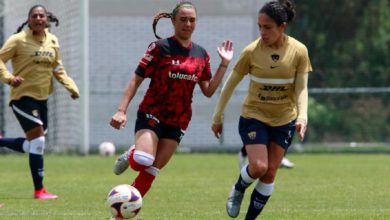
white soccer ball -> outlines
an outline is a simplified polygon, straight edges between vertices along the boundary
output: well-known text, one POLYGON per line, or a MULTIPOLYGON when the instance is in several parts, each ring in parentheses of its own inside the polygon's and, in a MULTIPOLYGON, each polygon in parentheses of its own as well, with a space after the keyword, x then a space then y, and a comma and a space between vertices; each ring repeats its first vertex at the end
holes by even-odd
POLYGON ((115 153, 115 145, 113 143, 109 142, 102 142, 99 146, 99 152, 101 156, 106 157, 113 156, 115 153))
POLYGON ((136 216, 140 210, 143 202, 139 191, 134 187, 130 185, 125 184, 121 184, 114 187, 108 194, 107 198, 106 205, 110 210, 114 218, 124 219, 128 219, 132 218, 136 216))

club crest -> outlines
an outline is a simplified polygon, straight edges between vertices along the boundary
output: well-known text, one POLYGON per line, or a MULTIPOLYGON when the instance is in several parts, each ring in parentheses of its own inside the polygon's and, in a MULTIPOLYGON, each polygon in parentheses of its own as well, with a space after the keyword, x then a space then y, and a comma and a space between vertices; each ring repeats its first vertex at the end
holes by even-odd
POLYGON ((278 61, 280 57, 278 54, 272 54, 271 57, 274 62, 278 61))
POLYGON ((251 131, 253 132, 249 132, 248 135, 249 139, 254 140, 256 137, 256 131, 251 131))

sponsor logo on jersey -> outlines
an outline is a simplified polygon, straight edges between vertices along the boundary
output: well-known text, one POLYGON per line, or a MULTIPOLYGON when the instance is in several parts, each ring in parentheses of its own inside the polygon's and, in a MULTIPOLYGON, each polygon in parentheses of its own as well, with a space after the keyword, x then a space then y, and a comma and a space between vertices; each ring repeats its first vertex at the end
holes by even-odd
POLYGON ((249 139, 254 140, 256 137, 256 131, 251 131, 253 132, 250 132, 247 134, 249 138, 249 139))
POLYGON ((280 67, 281 66, 272 66, 271 64, 270 68, 273 69, 280 67))
POLYGON ((193 81, 197 82, 198 81, 198 77, 195 75, 191 75, 180 73, 175 73, 169 72, 168 75, 169 78, 176 79, 181 79, 186 80, 193 81))
POLYGON ((288 88, 285 86, 275 86, 265 85, 261 88, 260 89, 260 90, 267 91, 288 91, 288 88))

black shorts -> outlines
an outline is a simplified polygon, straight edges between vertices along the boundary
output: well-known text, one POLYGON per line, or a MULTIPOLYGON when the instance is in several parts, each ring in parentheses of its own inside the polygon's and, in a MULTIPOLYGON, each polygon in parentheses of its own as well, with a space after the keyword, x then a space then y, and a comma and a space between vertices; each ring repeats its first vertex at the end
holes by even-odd
POLYGON ((280 126, 270 126, 256 119, 240 117, 239 124, 239 132, 244 145, 253 144, 261 144, 268 145, 271 141, 275 142, 286 150, 291 144, 292 139, 295 132, 295 120, 287 124, 280 126))
POLYGON ((143 113, 144 112, 137 112, 137 117, 135 125, 135 133, 140 130, 143 129, 148 129, 154 131, 160 140, 164 138, 168 139, 172 139, 180 143, 180 142, 183 137, 185 133, 185 131, 181 129, 180 128, 180 127, 167 124, 161 121, 157 118, 150 114, 143 113))
POLYGON ((25 97, 25 96, 17 100, 11 100, 10 105, 24 132, 28 131, 35 127, 42 126, 46 132, 47 126, 47 100, 36 100, 30 97, 25 97))

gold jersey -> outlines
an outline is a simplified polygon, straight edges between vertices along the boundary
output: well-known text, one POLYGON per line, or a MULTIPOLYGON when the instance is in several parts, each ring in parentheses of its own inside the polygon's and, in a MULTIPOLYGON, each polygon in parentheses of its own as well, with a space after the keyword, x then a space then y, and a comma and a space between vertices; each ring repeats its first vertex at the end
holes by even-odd
POLYGON ((41 40, 36 39, 32 33, 33 32, 29 29, 13 35, 7 40, 0 51, 0 80, 4 83, 9 83, 16 75, 25 79, 17 88, 11 87, 10 96, 10 100, 17 100, 24 96, 28 96, 40 100, 46 100, 53 91, 53 76, 73 95, 79 96, 79 91, 77 86, 73 80, 68 76, 62 64, 59 49, 60 48, 57 37, 46 30, 46 36, 41 40), (12 63, 13 73, 11 74, 7 69, 4 63, 11 59, 12 63))
MULTIPOLYGON (((295 83, 300 74, 306 74, 312 70, 307 49, 304 45, 292 37, 286 35, 286 40, 282 47, 278 49, 273 49, 265 45, 260 38, 248 45, 242 52, 232 72, 224 86, 218 103, 214 112, 213 121, 218 124, 222 122, 222 112, 234 89, 244 76, 249 75, 250 79, 248 93, 243 104, 241 111, 241 116, 248 118, 253 118, 263 122, 271 126, 277 126, 284 125, 297 118, 298 114, 297 101, 297 97, 295 89, 295 83)), ((307 116, 303 114, 302 119, 307 121, 307 116)), ((306 114, 307 109, 303 109, 301 113, 306 114)), ((304 89, 308 90, 306 84, 304 89)))

